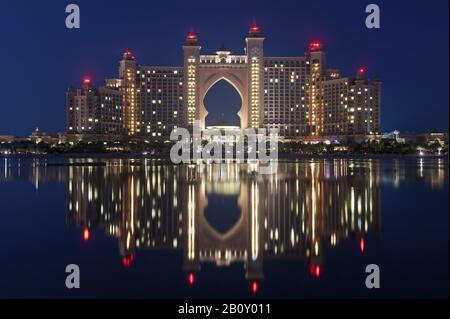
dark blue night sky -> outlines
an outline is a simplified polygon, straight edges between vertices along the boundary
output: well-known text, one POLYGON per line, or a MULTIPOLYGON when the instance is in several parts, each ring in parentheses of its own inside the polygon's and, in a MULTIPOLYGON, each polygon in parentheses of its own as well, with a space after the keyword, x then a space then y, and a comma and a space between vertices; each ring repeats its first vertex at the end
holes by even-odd
MULTIPOLYGON (((354 0, 338 1, 326 0, 302 1, 225 1, 221 2, 201 1, 101 1, 73 0, 81 8, 81 30, 69 30, 65 28, 65 6, 71 2, 57 1, 11 1, 2 4, 0 15, 0 57, 2 64, 0 114, 0 134, 28 134, 37 126, 48 132, 63 131, 65 124, 65 91, 69 85, 78 85, 83 75, 91 75, 96 85, 102 85, 105 78, 117 76, 117 65, 123 51, 128 47, 136 54, 139 63, 146 65, 182 65, 182 43, 191 26, 195 30, 205 53, 214 52, 223 41, 229 50, 239 54, 243 51, 245 34, 255 18, 265 35, 265 55, 290 56, 303 55, 307 45, 312 39, 319 39, 324 43, 329 67, 340 68, 344 74, 353 75, 359 66, 365 65, 370 77, 379 76, 383 82, 382 105, 382 130, 423 131, 434 128, 448 130, 449 102, 449 4, 449 0, 417 1, 358 1, 354 0), (365 29, 365 5, 369 3, 377 3, 381 9, 381 30, 365 29)), ((210 104, 218 104, 230 93, 226 90, 212 94, 210 104)))

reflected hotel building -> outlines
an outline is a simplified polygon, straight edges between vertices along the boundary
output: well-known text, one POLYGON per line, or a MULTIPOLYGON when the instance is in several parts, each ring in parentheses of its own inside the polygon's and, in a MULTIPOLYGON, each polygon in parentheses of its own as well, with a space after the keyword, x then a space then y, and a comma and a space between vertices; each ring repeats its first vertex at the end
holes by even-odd
POLYGON ((311 42, 304 56, 288 57, 271 57, 264 54, 264 38, 258 26, 253 23, 245 39, 244 54, 233 54, 222 45, 214 54, 201 55, 201 46, 196 34, 190 32, 183 46, 183 65, 171 67, 143 66, 139 64, 131 51, 127 50, 119 64, 118 78, 107 80, 104 87, 94 88, 89 77, 85 78, 80 89, 70 88, 67 92, 67 134, 74 139, 112 139, 122 137, 132 137, 164 141, 169 139, 170 132, 178 127, 189 127, 198 120, 201 128, 205 130, 208 112, 204 104, 205 96, 216 83, 223 80, 231 84, 241 96, 241 106, 238 113, 241 129, 254 128, 278 129, 281 138, 287 140, 320 141, 377 139, 380 133, 381 91, 381 82, 377 80, 372 81, 368 78, 364 67, 359 68, 352 77, 342 75, 339 70, 328 68, 322 44, 317 41, 311 42))
POLYGON ((72 166, 68 168, 67 190, 68 194, 68 224, 78 226, 86 240, 92 228, 103 228, 107 234, 118 239, 123 265, 128 268, 134 262, 138 250, 164 248, 181 249, 183 253, 183 269, 187 274, 188 281, 192 284, 203 263, 213 263, 218 266, 228 266, 233 263, 243 263, 247 280, 256 283, 264 279, 263 261, 267 258, 292 258, 306 261, 312 276, 320 276, 326 250, 349 238, 356 239, 361 250, 365 249, 364 240, 370 232, 380 235, 381 217, 381 193, 379 163, 375 161, 366 167, 349 169, 346 159, 311 163, 280 164, 277 175, 255 175, 256 166, 235 164, 178 166, 150 165, 122 166, 120 162, 107 165, 104 169, 94 172, 92 168, 72 166), (223 214, 221 204, 216 197, 227 198, 227 214, 236 216, 231 220, 218 222, 217 217, 223 214))
POLYGON ((5 158, 0 164, 0 183, 23 179, 29 181, 37 190, 49 183, 57 183, 67 190, 67 226, 75 227, 83 240, 94 240, 90 234, 97 228, 118 241, 118 260, 126 267, 131 267, 147 249, 171 249, 181 251, 184 263, 179 267, 186 272, 189 284, 193 284, 200 273, 202 263, 212 263, 219 267, 226 267, 236 263, 243 264, 243 276, 257 286, 264 278, 264 260, 288 259, 303 261, 314 278, 326 271, 326 252, 347 240, 354 242, 355 249, 366 250, 369 237, 381 235, 381 187, 398 188, 402 184, 422 181, 433 190, 443 188, 448 177, 447 163, 441 158, 419 158, 407 166, 396 160, 385 162, 378 160, 328 159, 279 163, 278 174, 260 175, 254 173, 258 168, 249 164, 235 164, 169 165, 157 160, 123 160, 113 159, 102 162, 83 159, 69 159, 67 163, 49 163, 48 159, 21 159, 5 158))

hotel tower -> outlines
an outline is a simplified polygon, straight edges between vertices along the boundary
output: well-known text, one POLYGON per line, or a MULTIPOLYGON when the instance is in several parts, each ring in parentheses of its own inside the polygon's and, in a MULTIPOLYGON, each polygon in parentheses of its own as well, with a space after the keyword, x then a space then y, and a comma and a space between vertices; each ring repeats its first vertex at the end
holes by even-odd
POLYGON ((130 50, 126 50, 119 64, 119 78, 107 80, 104 87, 92 88, 90 78, 84 79, 82 87, 76 90, 70 88, 67 93, 67 132, 82 137, 113 135, 160 140, 168 140, 172 130, 178 127, 191 127, 194 121, 199 121, 201 128, 206 129, 205 119, 209 113, 203 102, 206 94, 218 81, 225 80, 235 88, 241 97, 242 104, 238 114, 241 128, 277 128, 281 138, 285 140, 315 141, 328 139, 339 140, 351 138, 373 139, 380 135, 381 84, 379 80, 370 81, 363 66, 351 77, 342 75, 339 70, 327 68, 326 55, 320 42, 313 41, 303 56, 291 57, 269 57, 264 55, 264 38, 258 26, 253 23, 247 35, 243 54, 235 55, 223 46, 213 54, 204 55, 198 38, 193 32, 189 33, 183 46, 183 66, 175 67, 140 66, 130 50))

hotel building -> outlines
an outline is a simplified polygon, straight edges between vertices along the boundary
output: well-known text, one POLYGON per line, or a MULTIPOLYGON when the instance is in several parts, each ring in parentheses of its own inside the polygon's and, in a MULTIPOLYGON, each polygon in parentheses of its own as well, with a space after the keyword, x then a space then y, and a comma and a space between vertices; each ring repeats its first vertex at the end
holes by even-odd
POLYGON ((124 133, 123 124, 122 95, 119 89, 119 84, 114 84, 109 81, 105 87, 97 88, 92 88, 90 79, 86 77, 83 81, 83 85, 80 89, 74 90, 70 87, 66 94, 67 108, 67 129, 68 133, 77 134, 104 134, 121 135, 124 133))
POLYGON ((354 77, 342 76, 340 70, 327 68, 325 53, 321 43, 313 41, 304 56, 292 57, 264 57, 264 38, 255 23, 248 32, 244 54, 234 55, 222 46, 215 54, 203 55, 197 36, 190 32, 183 47, 183 67, 156 67, 139 65, 131 51, 126 50, 120 63, 118 79, 108 80, 105 87, 97 89, 90 88, 90 80, 84 82, 82 88, 75 91, 70 88, 67 94, 67 132, 75 134, 108 134, 114 132, 125 136, 151 138, 158 140, 167 140, 172 130, 178 127, 190 127, 197 120, 203 130, 207 127, 205 123, 208 112, 204 104, 204 99, 209 90, 219 81, 226 80, 239 92, 242 104, 238 114, 241 128, 277 128, 282 139, 310 141, 323 140, 340 140, 358 137, 365 139, 377 138, 380 133, 381 81, 369 81, 364 67, 359 68, 354 77))

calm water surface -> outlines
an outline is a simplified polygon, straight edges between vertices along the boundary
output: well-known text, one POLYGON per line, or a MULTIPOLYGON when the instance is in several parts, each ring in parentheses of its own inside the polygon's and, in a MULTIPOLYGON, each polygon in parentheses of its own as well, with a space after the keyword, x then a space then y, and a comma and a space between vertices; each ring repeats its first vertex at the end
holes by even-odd
POLYGON ((0 158, 0 297, 40 297, 73 298, 77 297, 214 298, 226 297, 235 298, 261 297, 266 298, 323 298, 448 297, 448 234, 449 229, 448 164, 447 159, 427 158, 391 159, 306 159, 280 163, 277 175, 258 175, 256 166, 248 164, 219 164, 188 166, 175 166, 162 161, 146 159, 65 159, 48 157, 37 159, 0 158), (371 291, 365 287, 365 266, 374 263, 381 269, 381 289, 371 291), (65 286, 65 266, 72 263, 79 265, 81 272, 81 289, 68 290, 65 286))

